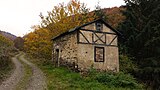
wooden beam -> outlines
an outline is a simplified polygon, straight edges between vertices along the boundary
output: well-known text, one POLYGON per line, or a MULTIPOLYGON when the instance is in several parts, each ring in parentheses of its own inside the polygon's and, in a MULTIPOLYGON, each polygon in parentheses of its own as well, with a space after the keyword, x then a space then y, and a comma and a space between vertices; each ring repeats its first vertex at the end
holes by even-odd
POLYGON ((88 44, 95 45, 106 46, 117 47, 117 45, 111 45, 103 44, 91 43, 79 42, 77 43, 80 44, 88 44))
POLYGON ((115 33, 105 32, 94 30, 82 29, 79 30, 86 31, 92 32, 101 33, 107 34, 118 35, 115 33))
POLYGON ((98 39, 95 41, 96 43, 99 39, 102 43, 107 44, 104 42, 103 41, 101 38, 102 36, 103 38, 104 33, 100 38, 96 33, 94 33, 94 36, 95 34, 98 39))
POLYGON ((113 40, 108 44, 111 45, 113 41, 118 37, 116 35, 113 40))
POLYGON ((90 42, 89 41, 84 35, 81 31, 79 31, 79 35, 80 33, 85 39, 89 44, 90 42))
MULTIPOLYGON (((109 34, 109 33, 97 32, 97 31, 89 31, 89 32, 92 32, 92 36, 91 39, 93 40, 90 43, 89 40, 87 38, 81 31, 86 31, 87 32, 88 30, 79 30, 77 31, 77 42, 78 44, 91 44, 91 45, 100 45, 100 46, 112 46, 112 47, 117 47, 117 45, 111 45, 112 43, 117 38, 117 34, 113 39, 108 45, 106 41, 107 41, 107 34, 109 34), (80 33, 85 40, 85 41, 80 41, 80 33), (102 44, 95 43, 99 40, 102 42, 102 44), (99 36, 97 35, 97 33, 102 33, 103 35, 99 36), (106 37, 104 38, 105 39, 105 41, 101 39, 102 37, 106 37), (98 39, 97 40, 94 40, 96 36, 98 39), (86 42, 85 42, 86 41, 86 42)), ((115 35, 115 34, 112 34, 112 35, 115 35)))
POLYGON ((92 32, 92 43, 96 43, 94 41, 94 34, 92 32))

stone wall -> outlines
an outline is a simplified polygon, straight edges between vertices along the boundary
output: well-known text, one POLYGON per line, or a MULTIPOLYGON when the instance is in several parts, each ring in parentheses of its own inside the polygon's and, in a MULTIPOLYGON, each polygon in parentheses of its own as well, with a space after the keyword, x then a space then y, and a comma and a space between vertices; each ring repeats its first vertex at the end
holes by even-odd
MULTIPOLYGON (((105 57, 104 55, 105 59, 104 62, 95 62, 94 59, 94 47, 98 45, 80 44, 78 44, 78 52, 77 56, 78 60, 78 66, 80 70, 90 69, 92 66, 96 69, 104 70, 108 70, 115 71, 115 72, 119 71, 119 60, 118 51, 118 47, 114 47, 106 46, 104 48, 105 52, 105 57)), ((103 47, 104 46, 97 46, 99 47, 103 47)))
POLYGON ((72 68, 76 67, 77 63, 77 41, 76 32, 75 32, 68 34, 62 37, 60 37, 55 40, 54 39, 53 46, 53 62, 54 64, 58 64, 59 66, 63 66, 72 67, 72 68), (56 57, 57 57, 56 53, 56 49, 59 49, 59 55, 58 59, 59 57, 59 62, 56 63, 56 57))

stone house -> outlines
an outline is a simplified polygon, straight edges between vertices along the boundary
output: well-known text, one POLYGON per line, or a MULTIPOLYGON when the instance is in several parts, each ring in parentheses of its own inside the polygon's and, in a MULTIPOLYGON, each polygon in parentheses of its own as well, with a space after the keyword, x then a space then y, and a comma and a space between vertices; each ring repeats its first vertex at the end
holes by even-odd
POLYGON ((104 21, 102 19, 98 19, 98 20, 93 21, 77 27, 59 35, 60 36, 53 37, 53 49, 52 54, 53 58, 52 59, 55 66, 67 66, 75 69, 82 70, 87 70, 91 68, 92 67, 99 70, 109 70, 117 72, 119 71, 119 53, 117 43, 117 37, 122 35, 117 31, 114 29, 104 21))

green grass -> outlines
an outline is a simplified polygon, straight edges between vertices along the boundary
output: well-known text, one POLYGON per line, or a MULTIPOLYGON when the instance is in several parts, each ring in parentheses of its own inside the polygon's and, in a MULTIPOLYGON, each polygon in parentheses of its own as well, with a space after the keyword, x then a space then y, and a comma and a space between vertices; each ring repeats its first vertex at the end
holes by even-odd
MULTIPOLYGON (((92 76, 82 77, 79 73, 73 72, 67 69, 62 67, 58 68, 54 68, 53 66, 49 65, 44 65, 46 66, 41 66, 42 70, 43 70, 47 77, 47 85, 49 90, 54 90, 52 89, 61 90, 129 90, 136 89, 140 89, 141 88, 137 88, 138 86, 135 88, 134 87, 128 85, 132 84, 131 85, 133 84, 130 83, 131 81, 126 82, 126 80, 120 79, 115 80, 116 77, 119 78, 118 75, 113 78, 109 78, 112 79, 111 82, 109 82, 106 84, 100 81, 98 81, 102 79, 100 78, 105 76, 103 74, 95 75, 95 77, 92 76), (126 87, 120 86, 120 85, 118 87, 118 84, 120 84, 120 83, 125 84, 127 83, 126 87), (117 84, 117 86, 113 84, 118 83, 117 84), (97 79, 97 76, 99 80, 95 80, 97 79), (119 80, 123 80, 122 82, 119 80), (113 82, 114 80, 114 83, 113 82), (123 82, 125 83, 122 83, 123 82)), ((122 76, 124 75, 119 75, 122 76)), ((122 78, 124 78, 123 76, 122 78)))
POLYGON ((49 90, 57 89, 58 90, 76 90, 74 89, 79 90, 83 90, 81 89, 86 90, 105 90, 107 87, 96 81, 91 81, 90 79, 81 77, 79 73, 76 73, 69 70, 65 68, 55 68, 50 65, 45 65, 47 66, 41 66, 41 67, 45 73, 47 77, 47 85, 49 90))
POLYGON ((26 86, 28 83, 32 74, 32 70, 31 67, 22 61, 21 61, 19 56, 21 55, 17 56, 17 59, 23 64, 24 68, 24 75, 20 81, 18 83, 16 87, 16 90, 25 90, 26 86))
POLYGON ((54 65, 47 63, 43 63, 46 61, 44 60, 32 59, 28 59, 33 61, 30 61, 36 64, 41 68, 45 75, 47 80, 46 79, 48 90, 134 90, 132 89, 137 90, 135 89, 141 90, 142 88, 138 84, 134 78, 129 75, 126 75, 122 73, 115 74, 115 75, 112 73, 100 73, 93 70, 94 71, 90 70, 92 71, 86 76, 85 77, 80 75, 80 73, 77 73, 67 69, 67 68, 62 67, 56 68, 52 66, 54 65), (106 81, 109 80, 111 81, 106 81), (136 86, 131 86, 134 85, 136 86))

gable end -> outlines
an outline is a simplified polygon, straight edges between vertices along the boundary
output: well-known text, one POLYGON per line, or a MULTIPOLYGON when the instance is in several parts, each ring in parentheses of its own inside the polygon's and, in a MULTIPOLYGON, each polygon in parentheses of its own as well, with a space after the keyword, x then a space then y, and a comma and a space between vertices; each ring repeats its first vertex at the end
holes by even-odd
POLYGON ((80 26, 78 26, 72 29, 68 30, 68 31, 54 37, 53 36, 52 40, 58 39, 57 38, 65 35, 73 32, 77 30, 79 30, 84 27, 91 24, 98 22, 104 23, 103 24, 114 32, 119 36, 121 36, 119 37, 123 36, 121 33, 113 28, 103 20, 102 19, 98 19, 96 20, 95 20, 91 22, 84 24, 80 26))

